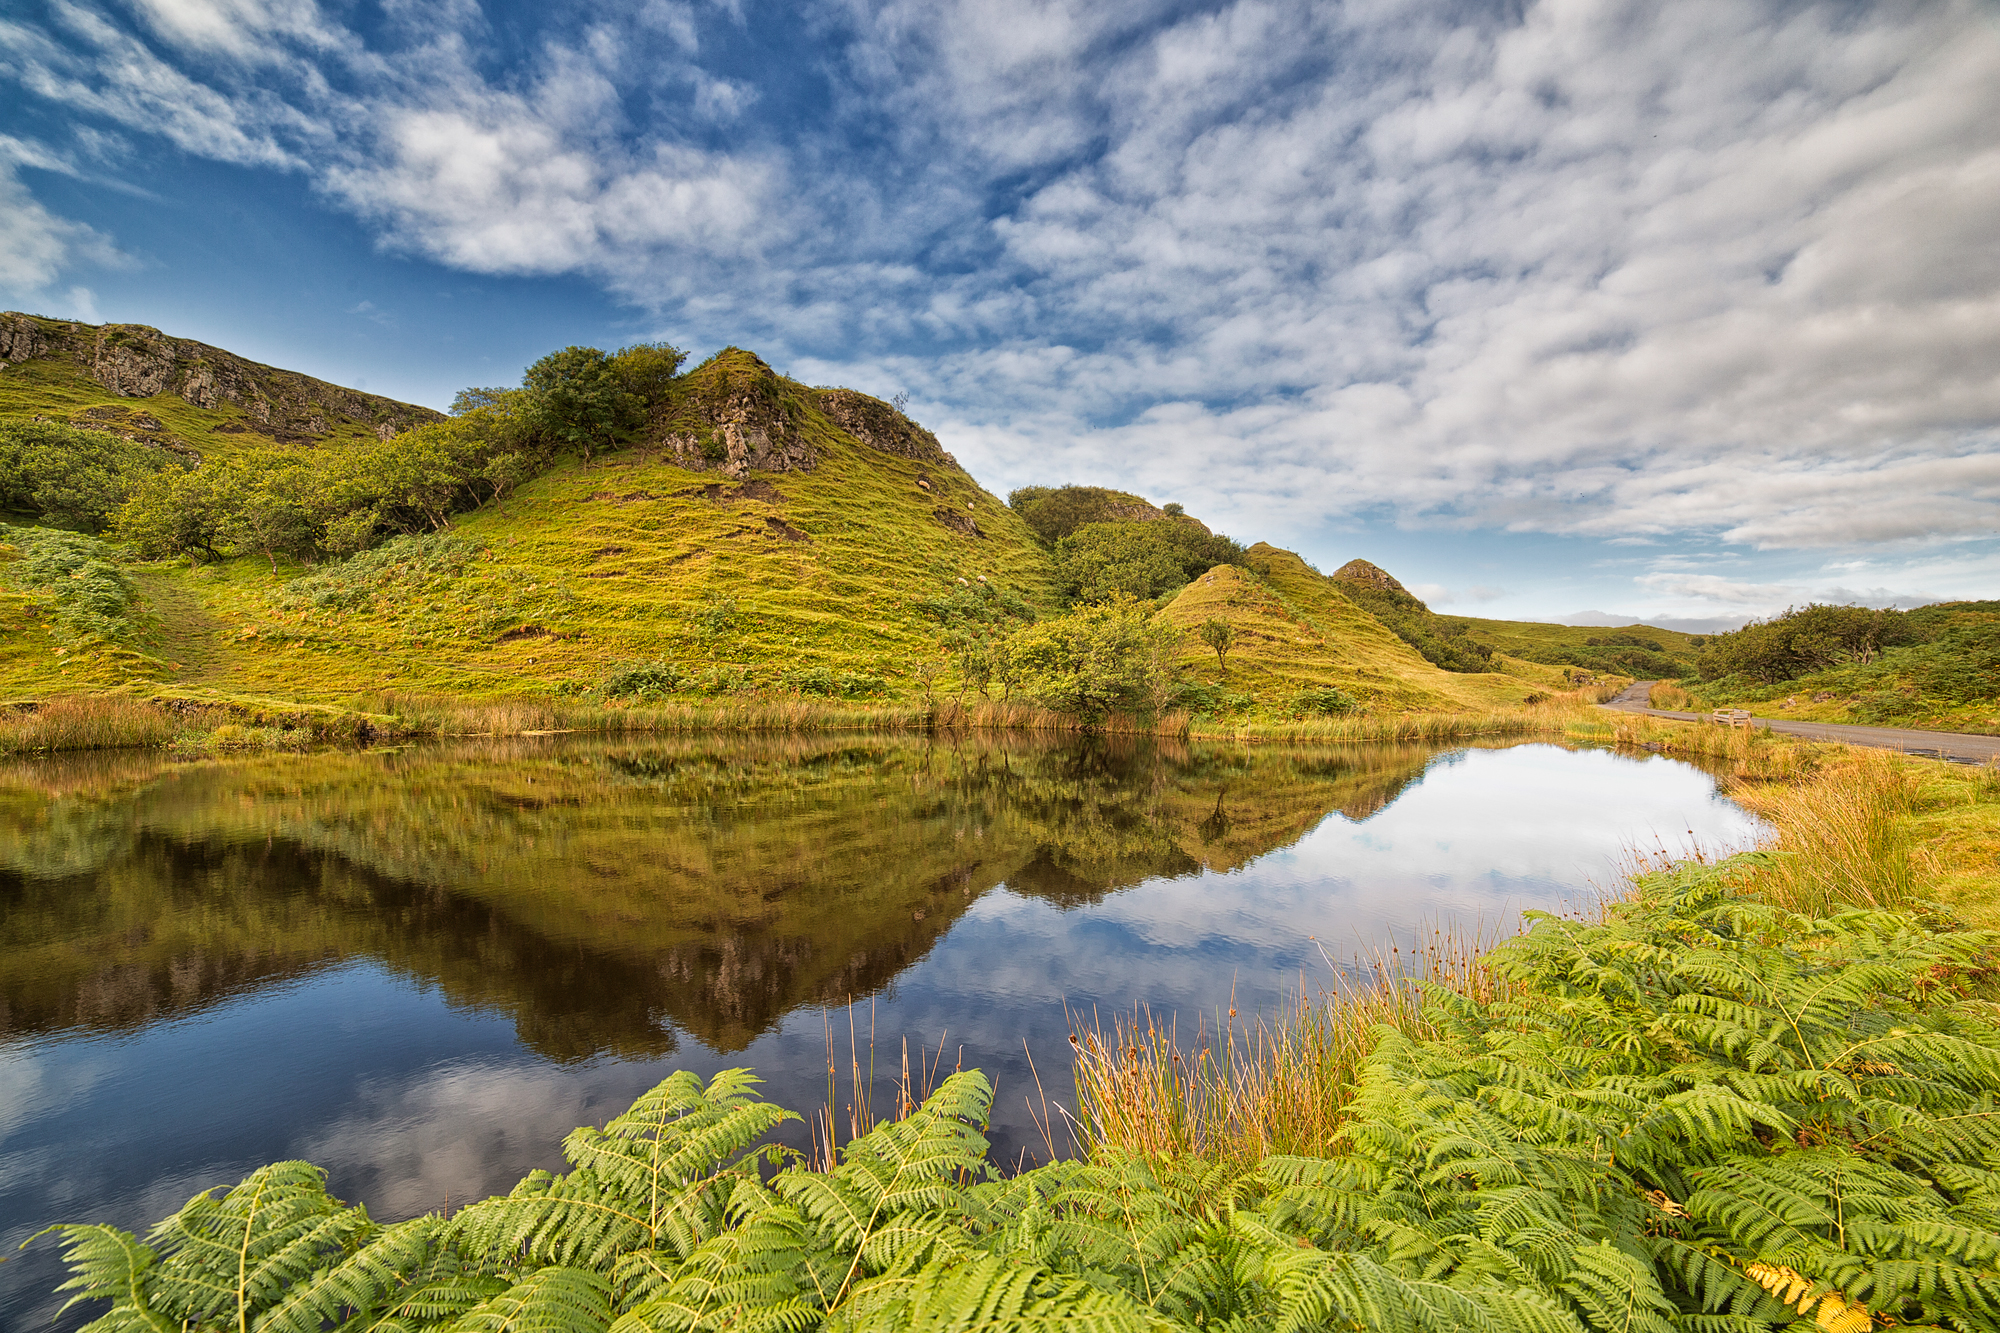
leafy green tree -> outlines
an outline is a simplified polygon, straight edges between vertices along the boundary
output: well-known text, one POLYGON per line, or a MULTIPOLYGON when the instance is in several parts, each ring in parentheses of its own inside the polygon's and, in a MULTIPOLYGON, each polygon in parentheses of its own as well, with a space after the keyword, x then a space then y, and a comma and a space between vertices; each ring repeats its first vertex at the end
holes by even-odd
POLYGON ((1055 544, 1058 583, 1069 601, 1094 601, 1121 594, 1143 599, 1155 598, 1181 587, 1215 565, 1242 559, 1242 547, 1227 537, 1210 533, 1193 521, 1157 520, 1153 521, 1089 523, 1078 528, 1055 544))
POLYGON ((625 391, 645 406, 654 406, 664 402, 687 353, 662 342, 637 344, 621 349, 611 360, 611 365, 625 391))
POLYGON ((178 556, 220 559, 227 545, 227 532, 237 496, 237 476, 213 462, 191 472, 169 471, 156 474, 140 483, 112 517, 111 528, 120 539, 130 544, 143 558, 156 559, 178 556))
POLYGON ((1219 668, 1223 664, 1226 653, 1233 644, 1235 635, 1233 628, 1226 620, 1216 617, 1211 617, 1203 621, 1198 630, 1201 640, 1217 654, 1219 668))
POLYGON ((579 450, 587 462, 598 449, 611 448, 623 440, 637 423, 643 404, 628 388, 613 358, 597 348, 571 346, 545 356, 530 367, 524 378, 530 420, 545 434, 562 446, 579 450))
POLYGON ((1029 626, 1014 635, 1006 647, 1016 689, 1051 709, 1095 721, 1111 711, 1155 712, 1170 695, 1174 684, 1173 652, 1179 633, 1171 627, 1149 623, 1147 605, 1130 596, 1117 596, 1029 626))
POLYGON ((1904 613, 1849 605, 1808 604, 1762 622, 1754 622, 1737 631, 1707 638, 1698 661, 1698 671, 1705 681, 1734 674, 1765 683, 1775 683, 1847 663, 1865 664, 1874 661, 1885 648, 1918 642, 1923 636, 1904 613))
POLYGON ((164 472, 184 470, 185 465, 167 451, 105 432, 84 430, 53 422, 25 421, 0 424, 0 509, 31 513, 48 522, 96 532, 104 531, 113 514, 144 481, 164 472))

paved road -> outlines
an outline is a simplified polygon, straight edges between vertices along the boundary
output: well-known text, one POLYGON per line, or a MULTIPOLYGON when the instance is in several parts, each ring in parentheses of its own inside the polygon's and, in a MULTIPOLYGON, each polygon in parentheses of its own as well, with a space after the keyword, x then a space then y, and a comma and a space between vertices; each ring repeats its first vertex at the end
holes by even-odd
MULTIPOLYGON (((1754 719, 1750 725, 1810 739, 1836 741, 1863 747, 1892 749, 1914 755, 1968 763, 2000 762, 2000 737, 1857 725, 1761 718, 1754 719)), ((1689 721, 1706 721, 1710 714, 1673 712, 1646 707, 1653 681, 1637 681, 1603 707, 1689 721)))

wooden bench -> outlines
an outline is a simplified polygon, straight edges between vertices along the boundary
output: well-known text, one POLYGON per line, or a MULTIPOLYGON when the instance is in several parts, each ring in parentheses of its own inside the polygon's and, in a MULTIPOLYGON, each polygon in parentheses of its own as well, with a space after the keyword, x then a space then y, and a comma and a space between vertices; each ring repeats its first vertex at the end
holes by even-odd
POLYGON ((1714 711, 1711 719, 1718 724, 1735 727, 1747 727, 1751 724, 1752 716, 1748 710, 1736 709, 1719 709, 1714 711))

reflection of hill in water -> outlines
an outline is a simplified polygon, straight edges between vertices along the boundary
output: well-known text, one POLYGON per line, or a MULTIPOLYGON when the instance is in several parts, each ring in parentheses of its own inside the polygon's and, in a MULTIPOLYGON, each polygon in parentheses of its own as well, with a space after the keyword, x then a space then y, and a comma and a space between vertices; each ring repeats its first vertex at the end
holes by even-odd
POLYGON ((136 1026, 334 961, 369 958, 441 989, 452 1002, 510 1013, 524 1041, 551 1058, 666 1053, 678 1026, 719 1049, 738 1049, 799 1005, 836 1004, 881 987, 923 956, 977 897, 999 884, 1070 907, 1155 877, 1234 868, 1296 841, 1332 811, 1366 818, 1421 774, 1430 751, 1399 747, 1310 752, 1106 743, 1051 745, 1010 737, 934 743, 912 738, 484 743, 415 751, 264 758, 177 766, 147 759, 18 764, 0 770, 0 1034, 136 1026))

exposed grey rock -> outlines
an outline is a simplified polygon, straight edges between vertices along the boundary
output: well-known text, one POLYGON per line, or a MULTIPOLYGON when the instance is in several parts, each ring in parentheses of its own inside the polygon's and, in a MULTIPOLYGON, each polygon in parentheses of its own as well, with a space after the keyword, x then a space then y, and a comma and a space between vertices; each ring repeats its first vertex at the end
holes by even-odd
POLYGON ((821 412, 855 439, 878 450, 914 460, 957 466, 955 458, 944 450, 934 434, 911 420, 893 405, 852 390, 842 389, 824 389, 817 392, 818 406, 821 412))
POLYGON ((14 363, 33 358, 59 358, 77 365, 114 395, 136 399, 172 393, 196 407, 214 411, 232 405, 244 412, 262 432, 281 440, 307 441, 327 434, 344 421, 369 426, 381 439, 443 416, 430 409, 353 390, 247 360, 226 351, 190 340, 173 338, 142 324, 93 326, 49 320, 16 312, 0 313, 0 361, 14 363))

